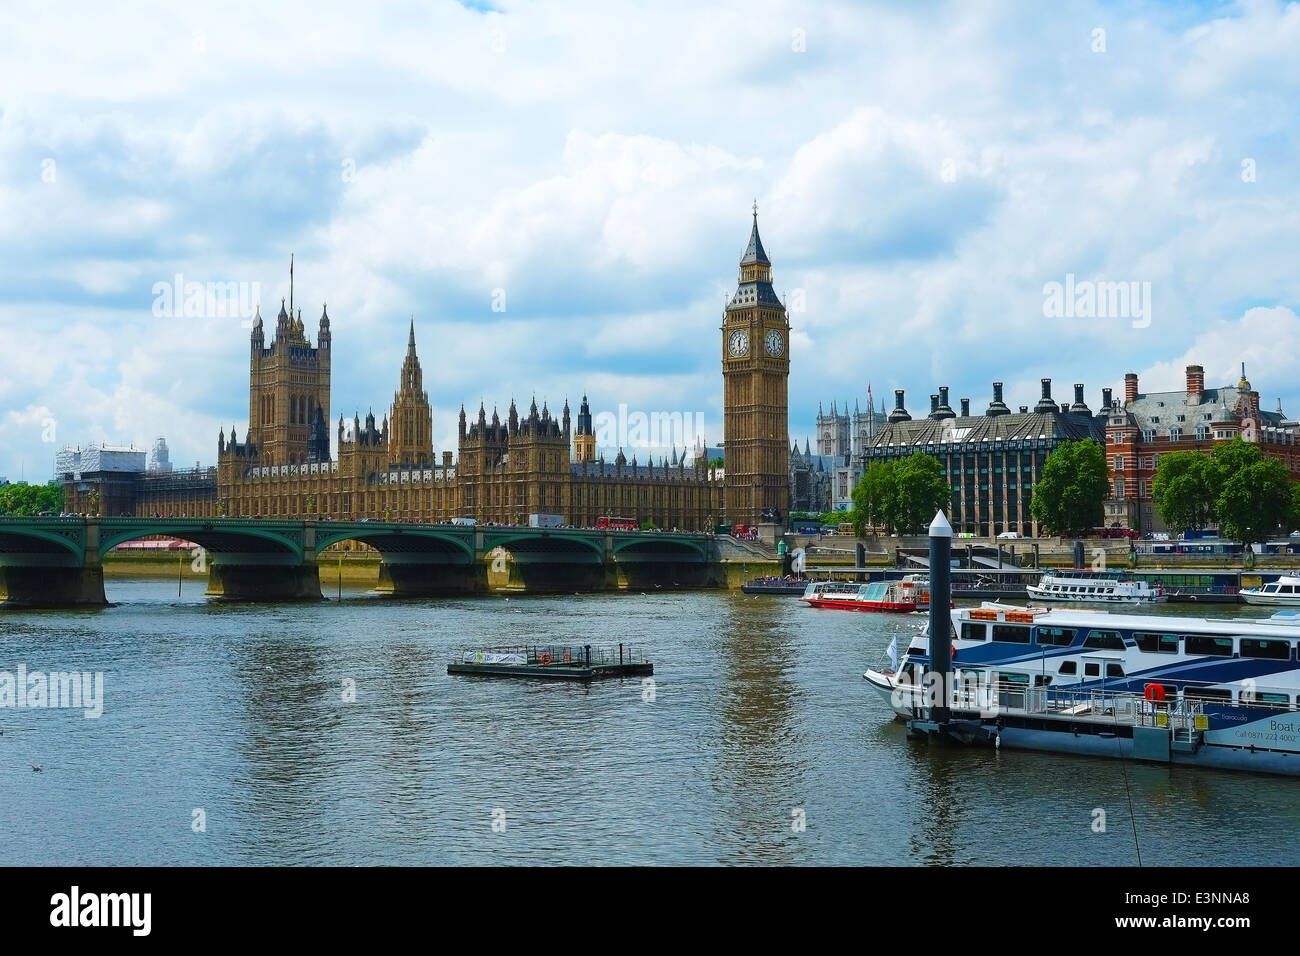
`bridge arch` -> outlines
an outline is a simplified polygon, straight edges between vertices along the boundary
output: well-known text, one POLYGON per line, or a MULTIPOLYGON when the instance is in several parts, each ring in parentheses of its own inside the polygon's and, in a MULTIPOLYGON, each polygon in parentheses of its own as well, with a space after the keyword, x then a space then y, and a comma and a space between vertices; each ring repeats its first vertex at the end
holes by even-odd
POLYGON ((487 532, 484 536, 484 550, 490 552, 499 547, 511 552, 515 557, 547 554, 552 555, 569 555, 582 559, 581 563, 603 563, 605 558, 603 535, 579 532, 575 533, 552 532, 542 533, 532 529, 501 529, 495 533, 487 532))
POLYGON ((386 560, 405 554, 413 558, 438 556, 442 563, 467 564, 473 563, 475 556, 473 545, 458 534, 428 529, 400 529, 383 527, 370 529, 363 527, 349 526, 326 532, 318 527, 315 547, 317 555, 330 546, 345 541, 359 541, 376 549, 386 560))
POLYGON ((616 538, 613 545, 613 552, 616 559, 625 561, 639 558, 653 560, 673 560, 690 559, 704 561, 710 559, 706 542, 690 538, 676 537, 662 537, 653 533, 643 534, 637 536, 621 537, 616 538))
POLYGON ((197 522, 158 522, 147 525, 101 526, 99 549, 101 557, 123 543, 153 535, 161 535, 192 542, 215 555, 226 553, 265 553, 269 555, 287 555, 300 560, 303 556, 302 539, 272 528, 260 528, 224 521, 219 523, 197 522))
POLYGON ((40 527, 10 520, 0 527, 0 555, 7 553, 43 553, 75 560, 79 564, 84 556, 84 533, 62 534, 48 527, 40 527))

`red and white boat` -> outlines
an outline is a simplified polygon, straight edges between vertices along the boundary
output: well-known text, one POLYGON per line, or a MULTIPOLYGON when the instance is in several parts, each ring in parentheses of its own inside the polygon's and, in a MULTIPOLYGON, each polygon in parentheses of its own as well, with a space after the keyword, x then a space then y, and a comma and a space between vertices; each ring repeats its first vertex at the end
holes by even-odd
POLYGON ((900 580, 874 582, 862 585, 840 582, 817 582, 809 585, 800 599, 812 607, 833 608, 848 610, 904 613, 928 610, 930 605, 929 577, 921 575, 906 575, 900 580))

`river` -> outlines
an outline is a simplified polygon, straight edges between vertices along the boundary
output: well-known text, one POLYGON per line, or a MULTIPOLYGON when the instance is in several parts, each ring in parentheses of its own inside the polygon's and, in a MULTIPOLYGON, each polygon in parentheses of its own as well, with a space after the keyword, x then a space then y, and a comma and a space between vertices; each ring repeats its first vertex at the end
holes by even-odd
POLYGON ((104 713, 94 720, 73 709, 0 708, 0 864, 1031 864, 1100 865, 1155 864, 1280 864, 1293 862, 1300 822, 1297 781, 1007 750, 941 748, 910 741, 860 677, 865 666, 878 666, 893 635, 906 639, 923 618, 809 610, 793 599, 723 592, 623 593, 398 601, 345 588, 342 602, 284 606, 224 606, 204 599, 201 583, 134 580, 109 581, 110 608, 93 611, 0 611, 0 670, 102 672, 104 713), (652 688, 638 679, 572 685, 447 676, 445 663, 462 647, 524 643, 618 644, 644 649, 656 665, 652 688))

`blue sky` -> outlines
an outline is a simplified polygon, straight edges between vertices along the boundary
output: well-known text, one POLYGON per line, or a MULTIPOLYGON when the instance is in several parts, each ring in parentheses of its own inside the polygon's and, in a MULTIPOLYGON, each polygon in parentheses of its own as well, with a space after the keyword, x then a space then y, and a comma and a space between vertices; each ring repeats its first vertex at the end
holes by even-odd
POLYGON ((943 384, 981 409, 996 378, 1012 405, 1036 401, 1040 376, 1051 376, 1058 398, 1083 381, 1091 404, 1135 370, 1145 390, 1179 387, 1189 361, 1205 365, 1208 385, 1232 382, 1242 360, 1266 403, 1300 415, 1300 269, 1299 4, 1206 4, 514 3, 305 4, 5 4, 0 24, 0 476, 44 478, 59 444, 168 440, 177 464, 214 461, 218 427, 247 429, 247 330, 236 316, 155 316, 153 287, 179 273, 189 280, 257 284, 268 325, 286 294, 289 253, 296 254, 296 298, 311 336, 328 301, 335 346, 333 413, 382 412, 392 400, 412 314, 435 414, 436 448, 453 447, 458 407, 591 397, 594 408, 703 413, 710 439, 721 437, 720 321, 756 200, 777 289, 806 303, 792 318, 791 436, 810 435, 818 404, 882 398, 903 387, 913 413, 943 384), (1070 274, 1081 280, 1151 283, 1151 321, 1045 318, 1043 287, 1070 274))

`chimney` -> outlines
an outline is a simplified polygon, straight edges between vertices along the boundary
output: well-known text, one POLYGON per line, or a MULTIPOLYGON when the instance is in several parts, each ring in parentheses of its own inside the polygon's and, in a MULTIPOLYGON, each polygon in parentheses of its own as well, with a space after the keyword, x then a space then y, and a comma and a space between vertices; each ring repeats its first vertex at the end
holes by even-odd
POLYGON ((911 420, 911 416, 906 410, 904 406, 904 389, 895 389, 895 407, 888 417, 888 421, 892 423, 911 420))
POLYGON ((1204 368, 1200 365, 1188 365, 1186 369, 1186 388, 1189 400, 1193 399, 1199 404, 1204 391, 1204 368))
POLYGON ((1062 415, 1070 414, 1070 404, 1063 402, 1060 405, 1060 411, 1062 415))
POLYGON ((1102 389, 1102 405, 1103 409, 1109 409, 1113 402, 1112 393, 1112 389, 1108 387, 1102 389))
POLYGON ((939 402, 936 417, 940 419, 947 419, 956 417, 949 403, 949 388, 946 386, 941 386, 939 390, 939 402))
POLYGON ((452 452, 448 450, 443 452, 442 456, 443 458, 443 467, 445 471, 449 471, 452 466, 452 452))
POLYGON ((1138 377, 1136 373, 1126 373, 1125 378, 1125 404, 1136 401, 1138 394, 1138 377))
POLYGON ((993 382, 993 398, 986 410, 986 416, 994 416, 1006 414, 1010 414, 1010 410, 1003 401, 1003 382, 993 382))
POLYGON ((1085 386, 1081 383, 1074 384, 1074 401, 1070 408, 1071 413, 1091 415, 1091 411, 1084 400, 1084 390, 1085 386))
POLYGON ((1030 408, 1026 405, 1019 405, 1019 414, 1027 414, 1030 408))
POLYGON ((1033 409, 1037 413, 1049 413, 1057 410, 1057 405, 1051 395, 1051 378, 1041 378, 1041 395, 1040 399, 1033 409))
POLYGON ((930 409, 929 418, 934 419, 938 417, 939 399, 939 394, 930 394, 930 409))
POLYGON ((962 398, 960 402, 961 412, 961 417, 969 417, 970 413, 970 398, 962 398))

